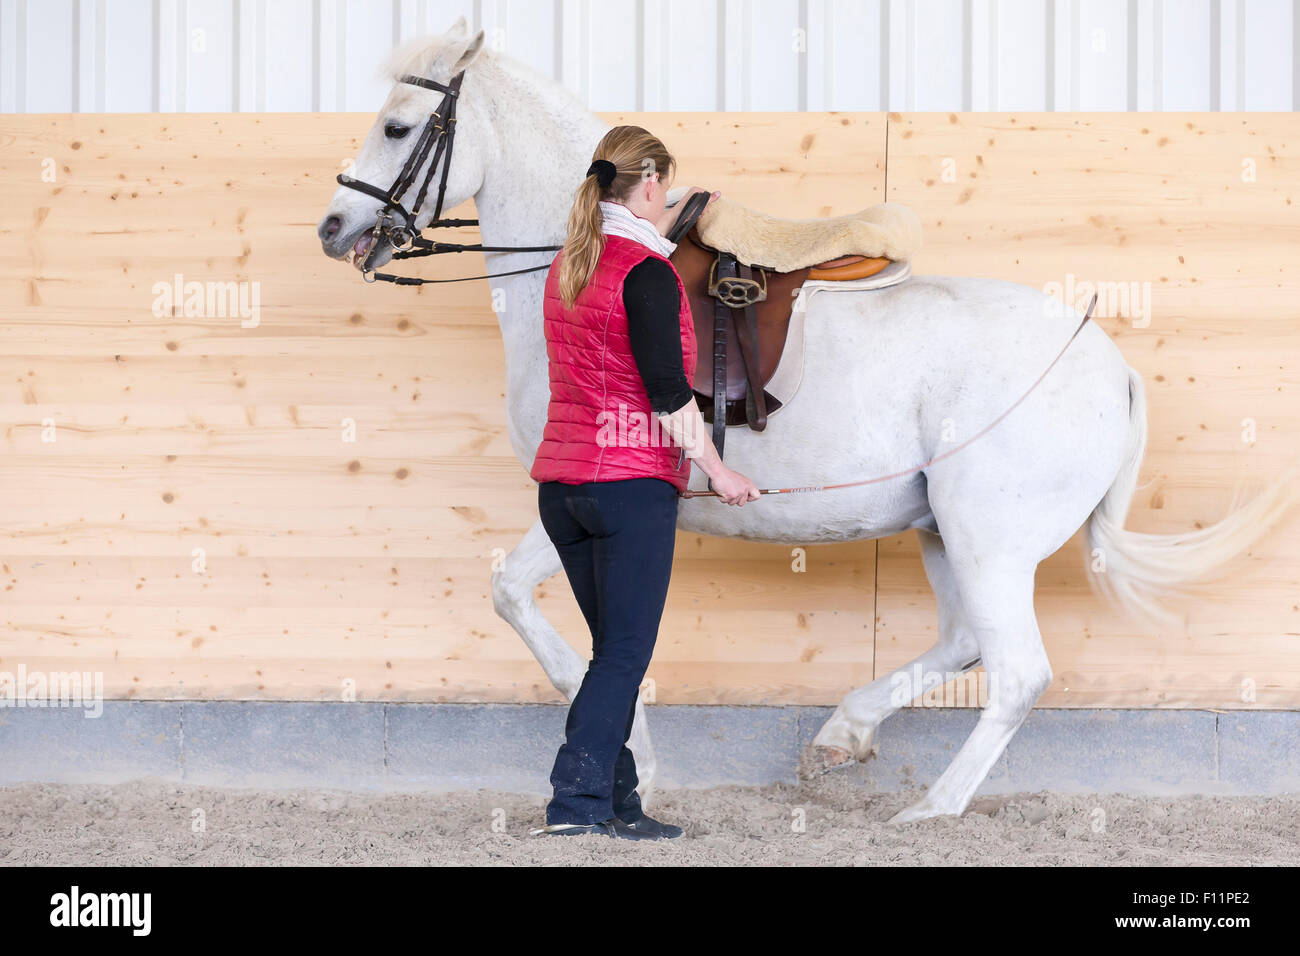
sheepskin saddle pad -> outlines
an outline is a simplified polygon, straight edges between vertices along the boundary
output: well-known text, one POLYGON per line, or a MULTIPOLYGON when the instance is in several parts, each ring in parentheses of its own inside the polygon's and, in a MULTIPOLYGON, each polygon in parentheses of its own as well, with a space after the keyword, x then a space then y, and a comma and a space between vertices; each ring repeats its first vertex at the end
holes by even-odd
POLYGON ((909 207, 888 201, 844 216, 810 219, 786 219, 766 214, 721 197, 705 209, 699 220, 698 234, 703 243, 711 248, 730 252, 740 262, 783 273, 830 264, 837 260, 853 256, 885 259, 897 262, 910 260, 922 244, 922 232, 919 218, 909 207))

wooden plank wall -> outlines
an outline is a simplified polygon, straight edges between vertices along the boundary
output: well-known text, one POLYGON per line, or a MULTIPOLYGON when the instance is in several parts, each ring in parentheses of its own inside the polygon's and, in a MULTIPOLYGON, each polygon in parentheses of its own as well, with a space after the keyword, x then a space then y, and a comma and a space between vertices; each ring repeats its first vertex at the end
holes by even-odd
MULTIPOLYGON (((4 461, 0 670, 103 670, 109 697, 335 699, 352 687, 362 700, 559 700, 521 642, 490 609, 489 564, 535 520, 534 489, 504 438, 503 350, 484 284, 438 286, 436 292, 361 285, 352 269, 321 256, 313 229, 369 115, 98 115, 5 117, 0 133, 0 171, 9 187, 0 221, 0 398, 4 461), (154 283, 185 280, 258 282, 260 323, 154 312, 154 283)), ((1038 286, 1067 277, 1151 282, 1154 318, 1144 330, 1115 315, 1101 319, 1148 381, 1153 439, 1130 527, 1171 532, 1216 519, 1240 478, 1275 475, 1295 449, 1297 300, 1287 272, 1296 234, 1294 120, 1289 116, 747 114, 609 115, 660 130, 680 156, 684 178, 779 215, 834 215, 889 198, 915 206, 928 229, 918 272, 995 275, 1038 286), (1257 421, 1257 443, 1240 442, 1241 419, 1257 421), (1255 159, 1256 182, 1241 182, 1242 160, 1255 159)), ((933 639, 933 609, 912 537, 807 550, 807 572, 793 574, 791 549, 683 535, 655 665, 656 699, 667 703, 831 703, 933 639)), ((1144 635, 1088 595, 1077 548, 1066 548, 1039 571, 1039 609, 1058 679, 1044 702, 1059 706, 1296 706, 1300 524, 1292 521, 1219 584, 1196 593, 1185 634, 1144 635), (1242 678, 1257 680, 1256 700, 1241 700, 1242 678)), ((559 577, 539 589, 544 610, 577 649, 588 645, 567 587, 559 577)), ((460 256, 427 274, 472 274, 479 264, 460 256)))

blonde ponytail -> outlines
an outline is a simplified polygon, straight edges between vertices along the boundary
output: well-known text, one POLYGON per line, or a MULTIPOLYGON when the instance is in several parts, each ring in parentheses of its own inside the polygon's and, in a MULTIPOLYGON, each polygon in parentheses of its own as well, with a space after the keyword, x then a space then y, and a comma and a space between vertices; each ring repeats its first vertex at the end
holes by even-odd
POLYGON ((607 186, 602 186, 596 174, 587 175, 578 188, 569 217, 558 281, 561 299, 566 307, 572 307, 577 297, 591 280, 605 245, 599 202, 603 200, 623 201, 647 174, 659 173, 667 183, 675 169, 675 160, 660 140, 641 127, 619 126, 612 129, 603 137, 593 153, 592 161, 606 160, 615 166, 615 177, 607 186))

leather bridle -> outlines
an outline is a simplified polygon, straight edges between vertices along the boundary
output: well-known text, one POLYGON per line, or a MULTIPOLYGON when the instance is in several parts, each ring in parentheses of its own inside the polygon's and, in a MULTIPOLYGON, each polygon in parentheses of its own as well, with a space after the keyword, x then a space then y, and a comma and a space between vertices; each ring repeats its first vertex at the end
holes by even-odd
POLYGON ((383 242, 394 249, 392 259, 403 259, 469 251, 490 252, 531 252, 558 251, 563 246, 553 245, 518 247, 485 246, 480 243, 470 244, 443 243, 424 238, 416 219, 429 191, 441 159, 442 167, 432 219, 424 229, 455 228, 480 225, 478 219, 441 219, 456 128, 456 108, 464 73, 463 69, 446 84, 410 74, 399 77, 400 82, 443 93, 440 105, 430 116, 392 186, 386 190, 342 173, 336 177, 340 185, 359 191, 382 202, 372 232, 372 243, 365 257, 355 263, 367 282, 384 281, 400 285, 417 285, 480 280, 535 272, 549 268, 549 264, 488 275, 446 279, 428 279, 375 272, 373 264, 383 242), (401 200, 413 187, 427 159, 428 169, 408 211, 401 200))

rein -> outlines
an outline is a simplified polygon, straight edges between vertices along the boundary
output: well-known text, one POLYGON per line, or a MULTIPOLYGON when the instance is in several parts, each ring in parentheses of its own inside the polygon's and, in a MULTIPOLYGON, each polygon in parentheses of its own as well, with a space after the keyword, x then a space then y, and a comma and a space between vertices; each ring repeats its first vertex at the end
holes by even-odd
POLYGON ((499 273, 448 279, 429 279, 376 272, 373 264, 383 242, 392 247, 394 260, 464 252, 531 252, 558 251, 562 246, 548 245, 516 247, 438 242, 424 238, 416 219, 430 189, 441 158, 442 168, 432 220, 423 229, 452 228, 479 226, 478 219, 441 219, 457 122, 455 114, 464 74, 463 69, 446 84, 414 75, 401 75, 400 82, 443 93, 441 104, 430 116, 394 183, 387 190, 341 173, 335 179, 341 185, 358 191, 383 202, 371 233, 372 243, 367 255, 356 264, 366 282, 383 281, 405 286, 472 281, 536 272, 549 268, 549 264, 499 273), (415 184, 419 171, 428 159, 428 168, 409 211, 402 203, 402 198, 415 184))
MULTIPOLYGON (((1033 384, 1005 411, 975 435, 951 449, 923 463, 901 471, 861 480, 832 484, 782 488, 760 489, 761 495, 793 494, 823 491, 876 484, 917 473, 956 454, 984 436, 1015 410, 1038 386, 1056 365, 1089 320, 1098 297, 1094 294, 1083 319, 1057 355, 1033 384)), ((710 497, 722 497, 714 490, 687 490, 678 494, 683 498, 710 497)))

